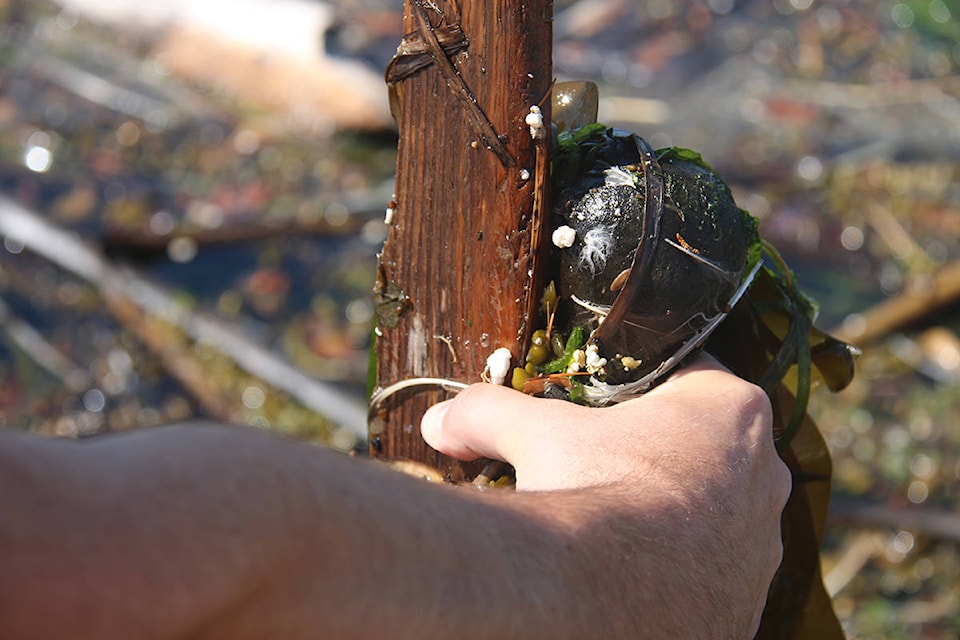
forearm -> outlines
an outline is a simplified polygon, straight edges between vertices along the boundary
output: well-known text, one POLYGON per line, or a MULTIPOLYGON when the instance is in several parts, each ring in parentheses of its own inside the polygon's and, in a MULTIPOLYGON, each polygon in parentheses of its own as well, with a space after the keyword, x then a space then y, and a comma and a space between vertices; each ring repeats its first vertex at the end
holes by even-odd
MULTIPOLYGON (((366 508, 337 508, 339 533, 351 537, 337 542, 359 560, 352 565, 352 580, 323 580, 310 598, 337 604, 348 586, 355 605, 347 616, 341 607, 322 615, 341 614, 344 625, 329 637, 426 638, 430 637, 555 639, 656 637, 725 638, 708 612, 700 622, 684 603, 705 596, 719 606, 723 595, 708 593, 706 574, 715 567, 700 567, 701 558, 677 558, 687 551, 683 526, 690 527, 690 514, 655 496, 641 502, 620 487, 522 493, 441 487, 369 466, 370 475, 387 477, 345 489, 366 508), (683 576, 681 580, 662 580, 667 574, 683 576), (371 522, 381 525, 370 536, 371 522), (669 587, 683 584, 683 592, 669 587)), ((328 630, 330 617, 321 618, 328 630)), ((339 478, 358 478, 345 472, 339 478)), ((655 482, 647 487, 655 494, 655 482)))
POLYGON ((279 489, 284 479, 276 473, 278 450, 267 450, 262 473, 256 451, 261 434, 236 434, 223 427, 171 427, 81 442, 0 437, 0 548, 4 569, 0 574, 0 626, 10 638, 198 638, 209 625, 262 594, 272 571, 292 562, 287 541, 297 528, 296 504, 279 489))
POLYGON ((476 384, 428 412, 421 431, 432 447, 463 459, 483 456, 509 461, 517 470, 518 493, 437 486, 391 472, 383 467, 266 434, 239 428, 194 425, 154 429, 79 443, 0 434, 0 626, 5 640, 58 638, 239 640, 268 638, 475 637, 568 638, 599 637, 749 638, 758 627, 765 595, 782 554, 778 521, 790 488, 789 473, 772 447, 770 405, 762 391, 703 359, 638 399, 600 410, 530 397, 488 384, 476 384))
MULTIPOLYGON (((650 589, 655 605, 656 563, 641 542, 664 525, 644 531, 617 529, 623 521, 608 490, 515 495, 481 495, 466 488, 437 487, 332 453, 262 434, 221 427, 175 427, 80 444, 17 439, 0 466, 0 556, 5 559, 0 581, 0 622, 6 637, 197 638, 429 637, 455 631, 460 637, 493 637, 511 632, 525 638, 613 636, 631 626, 638 593, 623 593, 626 587, 650 589), (632 553, 636 577, 623 570, 624 553, 632 553), (649 584, 630 583, 643 576, 649 584)), ((656 605, 642 616, 648 624, 658 614, 656 605)))

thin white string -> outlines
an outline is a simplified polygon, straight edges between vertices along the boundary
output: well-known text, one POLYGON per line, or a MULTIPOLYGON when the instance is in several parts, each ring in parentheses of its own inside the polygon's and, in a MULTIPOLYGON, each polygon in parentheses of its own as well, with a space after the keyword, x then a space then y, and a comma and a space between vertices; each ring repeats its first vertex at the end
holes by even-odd
POLYGON ((370 399, 367 419, 369 424, 376 417, 385 401, 391 396, 405 389, 426 386, 435 386, 449 392, 456 393, 468 387, 466 383, 443 378, 425 377, 415 377, 402 380, 388 386, 377 389, 372 395, 370 399))

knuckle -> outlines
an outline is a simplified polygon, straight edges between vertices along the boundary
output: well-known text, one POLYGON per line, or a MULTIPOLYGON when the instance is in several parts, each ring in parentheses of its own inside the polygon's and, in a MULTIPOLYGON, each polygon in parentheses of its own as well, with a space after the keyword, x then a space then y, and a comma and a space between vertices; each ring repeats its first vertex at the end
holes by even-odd
POLYGON ((740 385, 740 401, 745 409, 758 414, 763 418, 765 422, 772 422, 772 418, 773 414, 771 401, 765 392, 758 386, 747 381, 741 381, 744 383, 740 385))
POLYGON ((777 487, 776 498, 776 504, 781 512, 784 509, 792 492, 792 474, 787 464, 778 457, 776 465, 776 479, 775 486, 777 487))
POLYGON ((776 542, 773 549, 773 559, 772 564, 774 573, 782 563, 784 556, 784 548, 781 537, 779 534, 779 527, 777 528, 778 534, 776 538, 776 542))
POLYGON ((758 415, 766 422, 772 422, 773 412, 771 402, 767 394, 759 386, 732 373, 726 373, 719 383, 721 386, 710 389, 711 397, 725 398, 731 407, 741 412, 745 415, 754 414, 758 415))

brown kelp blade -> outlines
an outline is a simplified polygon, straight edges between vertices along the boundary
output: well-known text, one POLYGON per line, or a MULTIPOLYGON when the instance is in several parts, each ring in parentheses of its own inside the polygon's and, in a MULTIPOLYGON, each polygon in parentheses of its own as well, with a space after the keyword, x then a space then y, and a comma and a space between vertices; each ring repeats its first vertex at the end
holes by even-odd
MULTIPOLYGON (((796 394, 796 376, 792 374, 791 367, 797 358, 794 346, 789 341, 791 323, 798 314, 790 309, 787 293, 767 269, 759 273, 750 291, 750 303, 762 322, 761 338, 765 349, 773 355, 771 370, 776 367, 777 373, 771 376, 773 385, 782 380, 796 394)), ((811 324, 806 328, 813 371, 813 383, 822 382, 833 392, 841 390, 849 384, 854 374, 854 359, 857 353, 857 349, 829 335, 811 324)), ((759 379, 758 384, 765 386, 759 379)))
MULTIPOLYGON (((780 453, 795 478, 791 494, 782 516, 783 560, 771 586, 757 638, 763 640, 841 640, 845 637, 823 583, 819 551, 825 527, 830 495, 831 462, 828 449, 816 425, 807 415, 786 449, 780 453)), ((781 423, 793 410, 791 405, 795 400, 785 387, 781 387, 773 400, 775 420, 781 423)))
MULTIPOLYGON (((794 479, 792 491, 781 520, 784 552, 783 560, 771 586, 757 639, 766 640, 801 640, 808 639, 841 640, 844 636, 824 587, 820 570, 820 546, 824 531, 830 495, 831 463, 829 451, 814 422, 804 412, 792 438, 784 442, 782 434, 789 429, 788 420, 798 411, 796 395, 785 384, 775 384, 770 394, 774 412, 774 433, 779 442, 783 442, 780 452, 794 479)), ((705 348, 739 376, 755 382, 765 374, 778 351, 775 346, 764 345, 763 333, 771 333, 755 310, 757 306, 756 285, 752 287, 708 341, 705 348)), ((760 293, 777 293, 777 288, 769 289, 768 284, 775 283, 769 273, 756 278, 765 282, 760 293)), ((768 304, 773 298, 761 295, 768 304)), ((784 327, 780 331, 784 336, 788 330, 784 327)))

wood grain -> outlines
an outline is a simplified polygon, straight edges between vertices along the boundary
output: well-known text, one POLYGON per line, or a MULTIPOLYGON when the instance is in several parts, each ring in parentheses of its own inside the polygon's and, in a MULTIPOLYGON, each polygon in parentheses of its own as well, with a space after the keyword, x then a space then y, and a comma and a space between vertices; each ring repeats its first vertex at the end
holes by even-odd
MULTIPOLYGON (((443 17, 430 5, 405 3, 405 25, 409 33, 417 30, 417 10, 435 27, 458 21, 470 44, 450 57, 447 72, 440 70, 445 60, 435 60, 393 86, 397 94, 399 139, 396 195, 392 223, 381 257, 381 285, 410 298, 391 326, 379 323, 377 383, 382 387, 409 377, 432 376, 467 382, 479 382, 488 355, 497 347, 507 347, 518 359, 537 310, 541 291, 539 254, 543 245, 549 135, 535 141, 525 121, 530 105, 539 104, 549 122, 551 74, 552 2, 478 1, 436 3, 443 17), (479 113, 503 148, 498 157, 476 123, 479 113)), ((450 480, 470 479, 479 467, 444 458, 428 447, 419 436, 419 420, 428 406, 450 395, 438 389, 422 389, 392 397, 370 424, 372 457, 415 460, 436 467, 450 480)))

